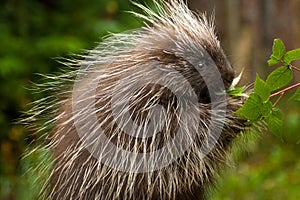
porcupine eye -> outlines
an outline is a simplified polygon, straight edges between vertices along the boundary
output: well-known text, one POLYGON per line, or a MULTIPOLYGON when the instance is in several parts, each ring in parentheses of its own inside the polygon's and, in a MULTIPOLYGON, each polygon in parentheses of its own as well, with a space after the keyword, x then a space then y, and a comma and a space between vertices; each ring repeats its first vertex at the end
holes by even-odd
POLYGON ((209 92, 205 82, 203 79, 202 75, 206 75, 208 70, 207 69, 208 62, 202 60, 196 67, 198 67, 198 69, 191 65, 186 66, 184 66, 188 68, 187 73, 183 73, 183 74, 186 78, 190 84, 198 98, 198 102, 200 103, 207 104, 211 103, 210 93, 209 92), (201 75, 200 73, 201 71, 201 75))
MULTIPOLYGON (((221 61, 219 60, 215 61, 216 66, 217 65, 222 78, 225 90, 228 90, 234 78, 234 71, 230 65, 226 63, 225 62, 222 57, 221 61)), ((204 86, 200 87, 201 88, 197 93, 197 89, 196 91, 198 96, 198 99, 199 103, 204 103, 206 104, 211 103, 210 94, 207 87, 205 83, 203 81, 204 86)), ((206 67, 208 67, 204 65, 210 64, 201 62, 198 66, 200 69, 200 70, 206 67)), ((221 88, 216 88, 216 92, 223 92, 218 90, 221 88)), ((211 74, 207 76, 213 76, 215 75, 211 74)), ((214 79, 213 77, 212 80, 214 79)))
MULTIPOLYGON (((210 96, 208 90, 207 86, 205 84, 204 87, 200 87, 202 88, 199 92, 198 90, 197 96, 198 94, 198 101, 199 103, 203 103, 207 104, 211 102, 210 96)), ((205 67, 205 63, 204 62, 200 62, 198 65, 198 66, 200 70, 205 67)), ((196 91, 197 93, 197 90, 196 91)))

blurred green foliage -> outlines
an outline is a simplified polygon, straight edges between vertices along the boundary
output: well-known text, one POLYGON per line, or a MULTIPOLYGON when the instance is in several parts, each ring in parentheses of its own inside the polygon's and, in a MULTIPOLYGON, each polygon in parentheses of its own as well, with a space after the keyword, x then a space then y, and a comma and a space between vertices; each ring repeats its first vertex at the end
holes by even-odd
MULTIPOLYGON (((47 165, 44 161, 48 156, 48 152, 42 150, 28 160, 24 160, 21 166, 19 159, 26 146, 34 137, 21 126, 14 122, 21 117, 21 111, 27 109, 27 104, 41 97, 27 89, 31 87, 32 82, 39 82, 40 77, 35 74, 39 73, 46 74, 58 71, 61 65, 54 60, 58 57, 68 57, 74 53, 82 53, 82 49, 91 49, 97 45, 96 41, 101 41, 101 37, 110 32, 119 32, 141 26, 142 21, 123 11, 136 9, 126 0, 62 0, 58 1, 44 0, 5 0, 1 2, 0 17, 0 118, 0 199, 31 199, 36 191, 29 190, 28 184, 34 181, 35 176, 43 176, 39 174, 26 177, 20 177, 27 168, 32 159, 47 165)), ((296 143, 295 138, 299 138, 299 127, 300 115, 296 108, 300 105, 287 109, 285 133, 285 143, 281 143, 269 135, 250 145, 247 159, 239 158, 239 165, 238 170, 229 170, 225 174, 226 179, 221 179, 217 188, 217 192, 213 195, 213 199, 279 199, 283 198, 288 199, 299 199, 300 174, 299 147, 296 143), (278 198, 273 195, 280 192, 278 198)))
POLYGON ((268 134, 264 133, 261 135, 252 135, 252 140, 241 141, 245 138, 241 138, 237 143, 239 143, 235 149, 235 161, 236 165, 231 167, 224 171, 222 175, 218 180, 217 186, 211 197, 212 200, 229 200, 233 199, 254 200, 279 200, 283 199, 288 200, 295 200, 300 199, 300 161, 299 157, 300 153, 300 147, 297 143, 300 137, 299 133, 300 127, 300 112, 299 114, 300 103, 290 101, 288 106, 285 105, 289 97, 285 97, 279 105, 285 114, 284 119, 283 138, 284 142, 283 142, 270 133, 268 134))

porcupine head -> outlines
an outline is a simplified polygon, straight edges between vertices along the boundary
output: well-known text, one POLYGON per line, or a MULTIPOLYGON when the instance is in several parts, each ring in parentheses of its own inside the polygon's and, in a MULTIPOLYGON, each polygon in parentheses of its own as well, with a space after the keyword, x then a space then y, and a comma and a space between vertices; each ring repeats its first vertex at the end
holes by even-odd
POLYGON ((124 200, 135 199, 203 199, 204 188, 213 182, 213 177, 226 162, 231 142, 239 133, 242 128, 233 113, 242 103, 227 96, 225 92, 230 86, 234 78, 234 72, 226 58, 215 34, 212 19, 207 19, 205 15, 198 15, 190 11, 182 0, 171 0, 167 1, 154 1, 157 13, 139 4, 133 3, 143 10, 143 14, 133 13, 146 21, 144 27, 130 32, 110 35, 84 58, 71 62, 77 68, 57 76, 49 76, 45 89, 53 93, 51 104, 47 98, 40 100, 34 110, 35 115, 33 123, 37 124, 42 119, 47 121, 44 126, 38 129, 48 130, 43 139, 53 155, 53 159, 48 178, 44 182, 39 199, 120 199, 124 200))

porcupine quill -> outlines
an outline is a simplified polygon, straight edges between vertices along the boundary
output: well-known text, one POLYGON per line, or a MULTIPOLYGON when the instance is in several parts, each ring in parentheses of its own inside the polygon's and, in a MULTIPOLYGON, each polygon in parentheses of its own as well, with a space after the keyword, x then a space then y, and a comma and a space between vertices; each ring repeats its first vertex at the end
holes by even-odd
POLYGON ((44 144, 34 149, 31 153, 43 148, 51 150, 53 161, 44 168, 40 164, 34 171, 49 171, 49 177, 40 177, 43 186, 38 199, 120 199, 124 200, 135 199, 143 200, 160 199, 204 199, 204 189, 213 183, 215 175, 226 165, 230 152, 231 143, 244 128, 233 112, 242 105, 242 100, 226 96, 225 101, 218 101, 226 109, 218 112, 224 115, 224 119, 217 115, 216 120, 221 127, 221 133, 216 137, 210 128, 212 112, 212 92, 216 95, 228 90, 234 78, 234 71, 227 60, 214 31, 213 19, 208 19, 204 14, 198 15, 189 10, 182 0, 171 0, 167 2, 155 1, 157 13, 139 4, 133 3, 143 10, 145 14, 133 13, 146 21, 146 25, 140 29, 122 34, 114 34, 105 39, 99 46, 82 59, 73 61, 67 65, 77 68, 58 76, 46 76, 48 82, 41 86, 41 90, 51 93, 51 95, 36 102, 36 106, 29 112, 30 116, 26 123, 36 128, 36 132, 46 132, 41 138, 44 144), (221 88, 215 87, 216 91, 209 91, 208 85, 214 84, 216 74, 209 71, 215 65, 222 80, 221 88), (213 138, 215 142, 209 152, 204 152, 202 147, 206 145, 207 138, 213 138), (171 144, 180 132, 179 142, 175 148, 171 144), (156 152, 158 156, 153 159, 151 152, 156 152), (125 151, 110 149, 110 145, 125 151), (167 160, 171 162, 158 165, 167 160), (187 111, 191 106, 192 110, 187 111))

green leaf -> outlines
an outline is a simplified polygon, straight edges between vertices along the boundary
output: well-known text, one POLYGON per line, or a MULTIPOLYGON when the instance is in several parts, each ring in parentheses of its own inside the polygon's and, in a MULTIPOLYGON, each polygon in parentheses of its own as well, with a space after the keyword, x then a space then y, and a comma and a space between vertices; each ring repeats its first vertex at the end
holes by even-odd
POLYGON ((267 77, 266 84, 269 89, 269 90, 273 91, 278 89, 286 85, 291 81, 293 77, 292 70, 287 66, 284 66, 280 67, 275 70, 267 77))
POLYGON ((270 115, 266 119, 266 121, 268 125, 269 129, 275 136, 281 140, 282 140, 283 121, 283 115, 281 111, 277 108, 273 108, 273 109, 270 115))
POLYGON ((254 93, 260 96, 262 100, 263 101, 267 101, 269 99, 270 95, 270 91, 265 82, 261 79, 260 78, 258 74, 256 76, 256 80, 254 86, 254 93))
POLYGON ((242 107, 238 110, 235 113, 246 118, 248 120, 255 120, 259 119, 259 118, 262 114, 262 106, 263 108, 262 100, 258 94, 253 93, 251 94, 250 94, 248 99, 247 99, 242 107))
POLYGON ((269 66, 273 66, 279 63, 279 61, 272 58, 267 61, 268 65, 269 66))
POLYGON ((247 86, 243 86, 238 88, 233 88, 227 91, 227 92, 229 95, 234 97, 247 96, 247 95, 243 93, 243 92, 246 87, 247 86))
POLYGON ((287 52, 284 57, 283 60, 286 65, 290 65, 291 62, 295 60, 299 60, 300 58, 300 48, 298 49, 292 50, 287 52))
POLYGON ((272 112, 272 107, 273 105, 271 101, 266 101, 268 102, 263 103, 262 110, 261 109, 262 114, 264 117, 268 117, 272 112))
POLYGON ((284 44, 281 39, 277 38, 279 39, 275 39, 273 45, 273 52, 270 58, 271 58, 268 62, 269 66, 275 65, 276 64, 280 62, 284 56, 286 51, 285 45, 284 44))
POLYGON ((298 88, 296 92, 295 91, 294 95, 289 99, 292 100, 300 101, 300 88, 298 88))

